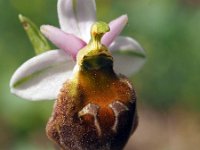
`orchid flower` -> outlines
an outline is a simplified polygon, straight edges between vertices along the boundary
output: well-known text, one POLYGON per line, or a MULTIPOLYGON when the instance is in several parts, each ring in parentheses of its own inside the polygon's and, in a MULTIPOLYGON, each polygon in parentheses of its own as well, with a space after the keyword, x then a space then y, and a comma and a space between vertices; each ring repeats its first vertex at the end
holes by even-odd
MULTIPOLYGON (((41 32, 53 43, 58 47, 58 50, 52 50, 45 52, 30 59, 20 66, 16 71, 12 77, 10 83, 11 92, 16 95, 25 99, 32 100, 52 100, 56 99, 59 92, 64 82, 68 79, 73 75, 73 69, 76 63, 76 56, 79 50, 86 46, 89 41, 90 37, 90 30, 91 26, 96 20, 96 7, 95 0, 76 0, 76 2, 73 0, 58 0, 57 8, 58 10, 58 16, 60 25, 60 29, 49 25, 41 25, 41 32)), ((144 63, 145 59, 145 53, 143 49, 137 41, 130 37, 119 36, 121 32, 127 23, 128 19, 127 15, 123 15, 109 23, 110 31, 104 35, 102 39, 102 43, 110 50, 114 59, 114 68, 115 72, 125 74, 127 77, 139 70, 144 63)))

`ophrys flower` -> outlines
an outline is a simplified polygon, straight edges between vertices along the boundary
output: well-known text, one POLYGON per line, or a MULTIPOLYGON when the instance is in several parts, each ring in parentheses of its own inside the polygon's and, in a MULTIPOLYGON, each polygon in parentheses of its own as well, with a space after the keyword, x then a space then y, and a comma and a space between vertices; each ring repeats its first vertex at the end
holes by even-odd
POLYGON ((53 50, 45 52, 25 62, 14 74, 11 80, 10 86, 13 93, 23 98, 33 100, 57 99, 54 108, 52 115, 47 125, 46 129, 48 137, 56 143, 63 149, 81 150, 84 149, 91 150, 95 149, 102 150, 112 150, 110 149, 120 150, 123 148, 132 132, 134 131, 137 125, 136 97, 135 92, 129 80, 120 74, 130 75, 140 68, 144 61, 144 51, 136 41, 129 37, 120 37, 118 36, 128 21, 127 15, 123 15, 107 24, 103 22, 96 22, 96 9, 94 0, 58 0, 58 13, 61 29, 48 25, 43 25, 41 28, 42 33, 57 46, 61 50, 53 50))

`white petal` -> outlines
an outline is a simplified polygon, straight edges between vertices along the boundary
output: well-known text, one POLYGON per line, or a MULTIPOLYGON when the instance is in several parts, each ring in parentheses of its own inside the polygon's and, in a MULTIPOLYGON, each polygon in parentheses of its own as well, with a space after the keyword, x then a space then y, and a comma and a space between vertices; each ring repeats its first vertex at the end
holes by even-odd
POLYGON ((90 39, 90 30, 92 25, 96 20, 96 5, 95 0, 77 0, 77 6, 76 10, 77 18, 79 26, 83 40, 88 43, 90 39))
POLYGON ((88 42, 90 38, 90 29, 91 25, 95 22, 96 18, 96 7, 95 0, 58 0, 58 5, 57 10, 58 8, 58 14, 60 25, 62 30, 68 33, 72 33, 86 42, 88 42))
POLYGON ((81 35, 80 31, 78 27, 78 23, 74 12, 73 0, 58 0, 57 8, 59 21, 60 25, 62 30, 68 33, 74 34, 75 35, 79 37, 81 37, 81 35))
POLYGON ((10 83, 11 92, 16 95, 25 99, 32 100, 49 100, 56 99, 60 89, 61 89, 62 85, 66 80, 70 78, 72 74, 72 70, 75 64, 71 57, 70 57, 62 50, 53 50, 44 53, 33 58, 29 60, 20 66, 16 71, 12 77, 10 83))
POLYGON ((145 53, 143 49, 138 42, 133 39, 129 37, 118 37, 111 45, 109 48, 111 51, 113 55, 114 61, 114 70, 118 73, 125 74, 123 75, 129 76, 137 72, 143 65, 145 61, 145 53))

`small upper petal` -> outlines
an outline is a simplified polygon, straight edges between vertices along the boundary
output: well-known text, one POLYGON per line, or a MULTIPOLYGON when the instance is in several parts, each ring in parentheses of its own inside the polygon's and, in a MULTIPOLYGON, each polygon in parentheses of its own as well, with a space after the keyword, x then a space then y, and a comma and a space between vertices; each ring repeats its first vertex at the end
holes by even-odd
POLYGON ((66 33, 59 29, 55 27, 48 25, 45 25, 41 26, 41 32, 53 43, 59 48, 63 50, 64 50, 75 59, 76 57, 77 52, 86 45, 86 43, 77 37, 71 34, 66 33))
POLYGON ((128 22, 128 18, 127 15, 123 15, 114 20, 109 23, 110 31, 103 36, 102 41, 103 44, 108 47, 115 39, 118 35, 120 35, 121 32, 127 23, 128 22))
POLYGON ((12 77, 10 83, 11 92, 16 95, 25 99, 32 100, 49 100, 56 99, 59 92, 64 82, 71 77, 73 68, 75 64, 71 57, 70 57, 62 50, 52 50, 47 52, 46 52, 34 57, 23 64, 18 68, 12 77))
POLYGON ((62 30, 68 33, 71 33, 82 39, 86 42, 88 42, 90 38, 90 29, 91 25, 95 22, 96 18, 96 7, 95 0, 58 0, 58 14, 60 25, 62 30))
POLYGON ((129 76, 135 73, 142 67, 145 62, 145 54, 144 50, 139 43, 135 40, 129 37, 126 37, 118 36, 115 41, 110 45, 109 49, 111 50, 113 58, 114 58, 114 69, 117 73, 121 73, 127 76, 129 76))

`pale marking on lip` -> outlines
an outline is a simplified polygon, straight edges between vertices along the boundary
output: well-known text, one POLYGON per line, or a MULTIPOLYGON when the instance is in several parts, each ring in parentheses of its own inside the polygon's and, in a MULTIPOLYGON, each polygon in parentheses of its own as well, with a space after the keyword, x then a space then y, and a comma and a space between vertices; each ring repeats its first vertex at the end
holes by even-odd
POLYGON ((97 118, 98 111, 100 107, 98 105, 89 103, 89 104, 84 107, 80 112, 79 110, 78 116, 81 117, 87 114, 89 114, 93 116, 94 118, 94 125, 95 125, 99 136, 101 136, 101 129, 98 121, 97 118))
MULTIPOLYGON (((133 86, 132 85, 128 80, 124 79, 120 79, 120 81, 127 84, 130 89, 133 89, 133 86)), ((135 101, 136 100, 132 99, 131 98, 130 103, 134 103, 135 101)))
POLYGON ((120 81, 127 84, 130 89, 132 89, 133 88, 130 82, 125 79, 120 79, 120 81))
POLYGON ((120 114, 121 113, 125 111, 129 111, 128 107, 122 103, 118 101, 116 101, 114 102, 110 104, 109 103, 109 107, 113 110, 115 117, 115 122, 112 128, 113 131, 116 132, 117 132, 117 127, 119 122, 118 118, 120 114))

